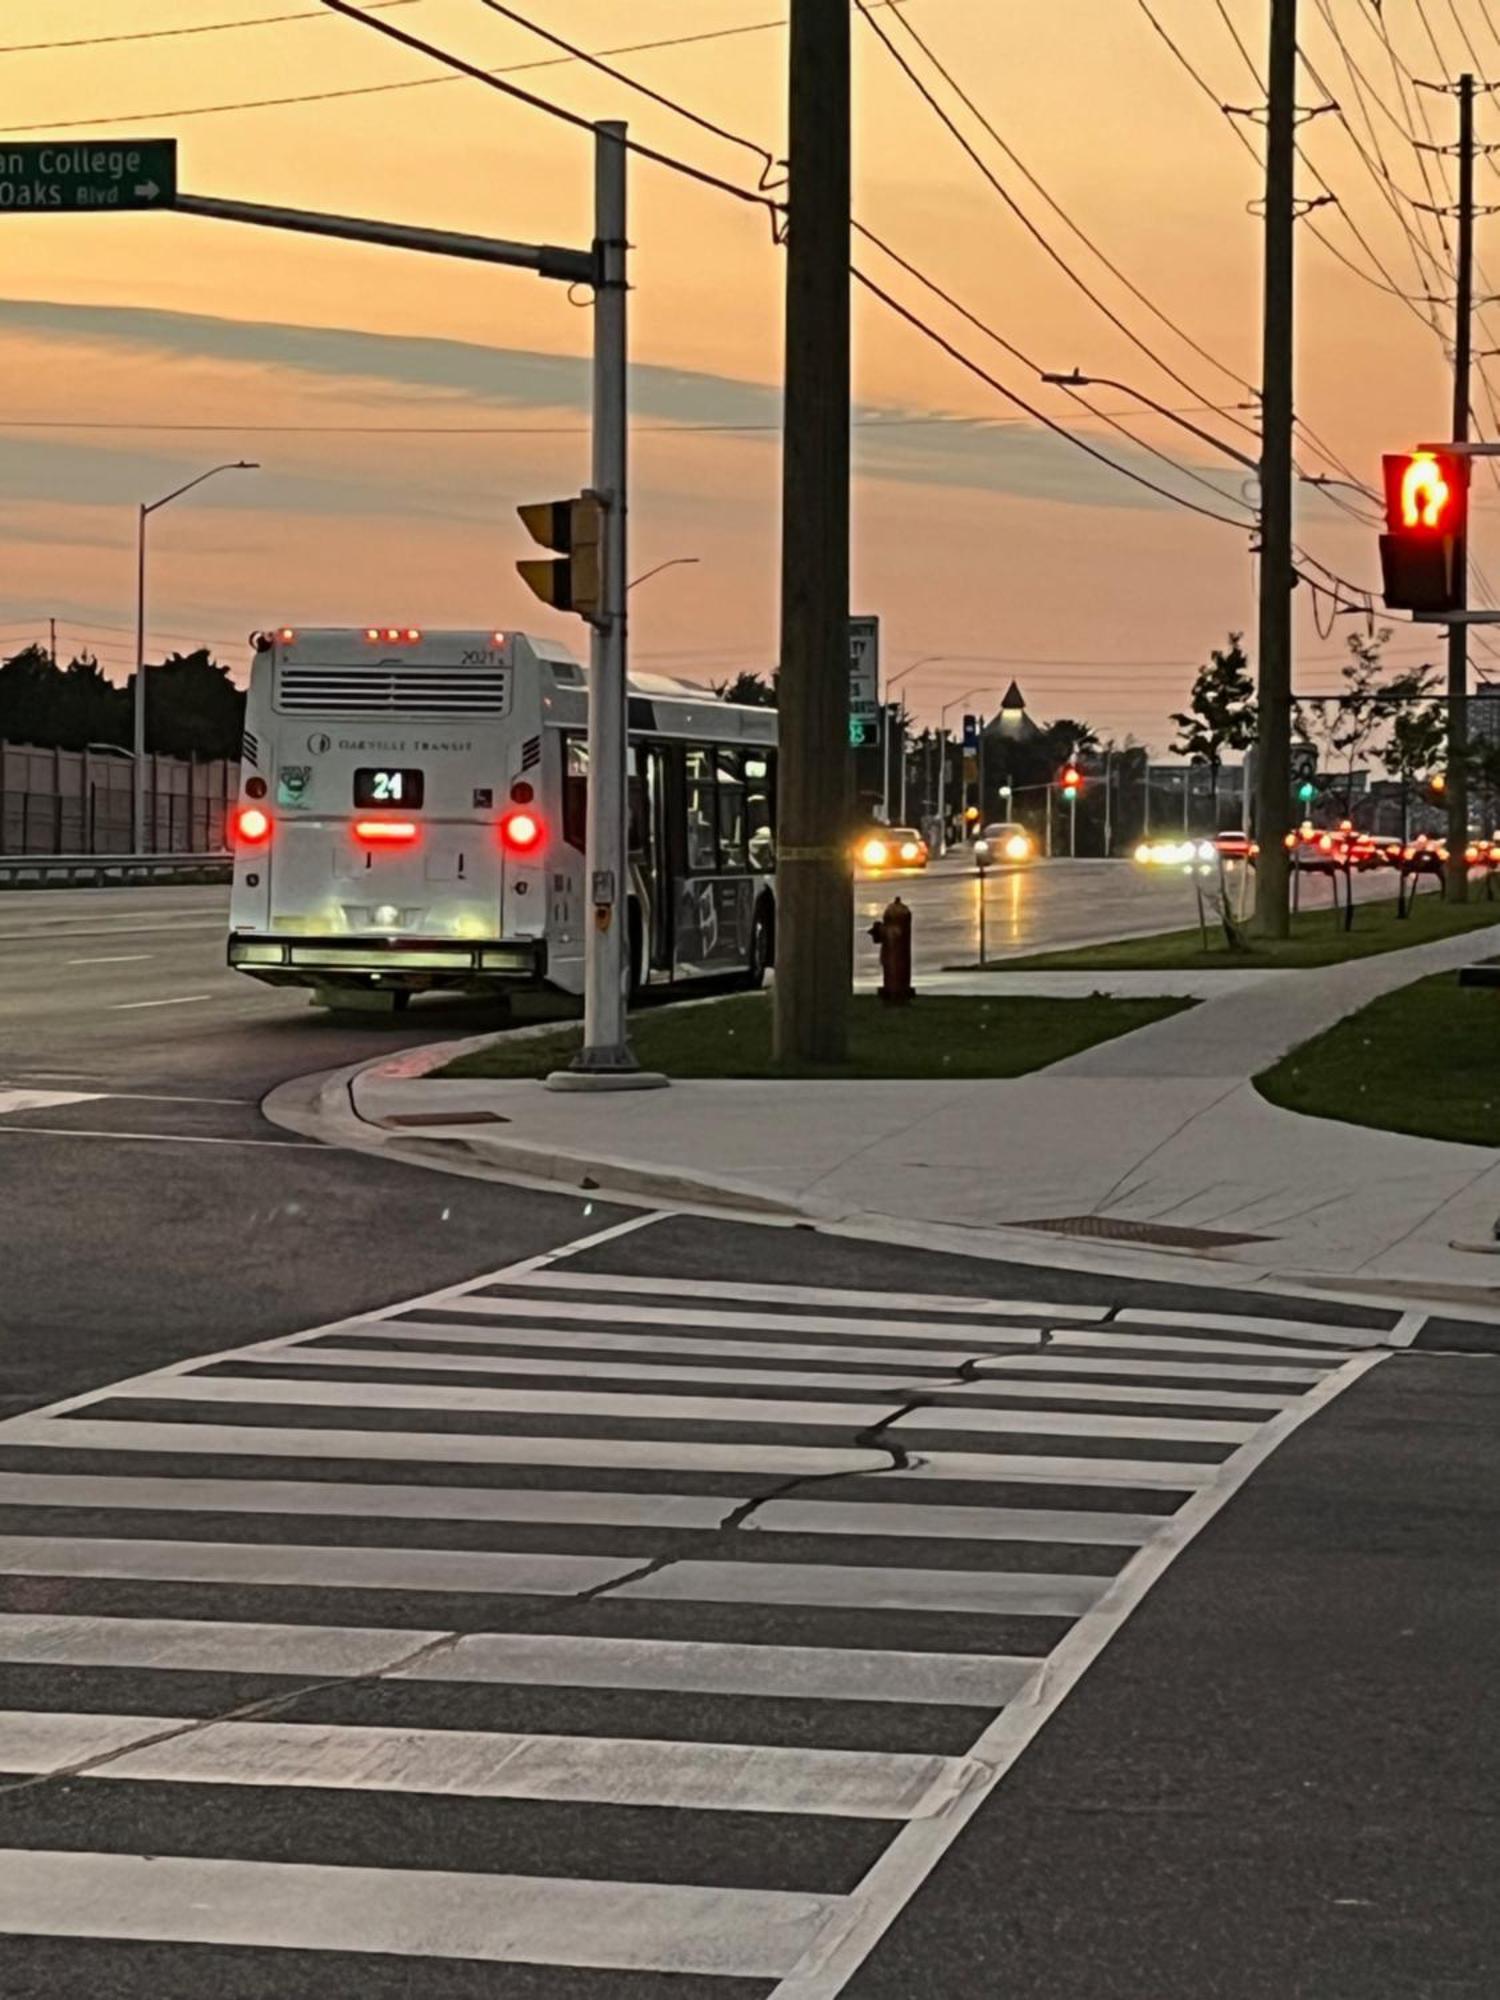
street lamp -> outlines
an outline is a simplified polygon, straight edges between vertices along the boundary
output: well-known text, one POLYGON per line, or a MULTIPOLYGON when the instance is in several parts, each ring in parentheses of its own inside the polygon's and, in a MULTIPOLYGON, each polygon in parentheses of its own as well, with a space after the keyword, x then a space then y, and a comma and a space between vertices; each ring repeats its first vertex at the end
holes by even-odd
POLYGON ((696 556, 679 556, 665 561, 650 569, 628 583, 626 587, 628 592, 644 582, 675 566, 696 564, 701 560, 696 556))
POLYGON ((1158 414, 1258 475, 1260 471, 1260 461, 1220 439, 1137 389, 1113 379, 1083 374, 1076 367, 1068 372, 1041 371, 1040 378, 1046 384, 1072 390, 1093 387, 1103 387, 1130 396, 1158 414))
POLYGON ((138 514, 138 536, 136 656, 133 713, 133 844, 138 854, 154 850, 154 836, 147 847, 145 820, 146 699, 145 680, 145 581, 146 527, 149 516, 207 480, 224 471, 260 469, 256 462, 236 461, 214 466, 154 502, 140 504, 138 514))

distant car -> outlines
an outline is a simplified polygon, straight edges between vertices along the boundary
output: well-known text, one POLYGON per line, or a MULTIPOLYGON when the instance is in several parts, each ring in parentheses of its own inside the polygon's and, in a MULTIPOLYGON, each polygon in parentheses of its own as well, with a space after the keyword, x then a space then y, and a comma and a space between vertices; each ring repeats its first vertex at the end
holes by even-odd
POLYGON ((905 827, 877 827, 867 831, 855 842, 854 857, 857 864, 871 870, 892 870, 906 868, 926 868, 929 858, 928 844, 916 829, 905 827))
POLYGON ((1191 871, 1196 866, 1200 872, 1208 873, 1208 867, 1219 859, 1216 845, 1207 839, 1143 840, 1134 851, 1134 859, 1138 864, 1157 867, 1180 867, 1191 871))
POLYGON ((1258 851, 1257 845, 1244 829, 1224 829, 1215 836, 1213 844, 1220 859, 1248 861, 1253 859, 1258 851))
POLYGON ((1016 822, 999 822, 986 825, 973 843, 974 859, 996 865, 1022 865, 1036 859, 1036 842, 1024 826, 1016 822))

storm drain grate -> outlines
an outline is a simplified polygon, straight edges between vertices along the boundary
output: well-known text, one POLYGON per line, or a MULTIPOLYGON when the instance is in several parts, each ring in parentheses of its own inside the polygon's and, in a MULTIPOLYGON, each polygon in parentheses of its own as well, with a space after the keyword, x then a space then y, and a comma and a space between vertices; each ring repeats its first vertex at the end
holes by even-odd
POLYGON ((1275 1240, 1263 1235, 1214 1230, 1095 1215, 1076 1216, 1018 1222, 1009 1226, 1064 1235, 1144 1244, 1167 1248, 1210 1249, 1275 1240))

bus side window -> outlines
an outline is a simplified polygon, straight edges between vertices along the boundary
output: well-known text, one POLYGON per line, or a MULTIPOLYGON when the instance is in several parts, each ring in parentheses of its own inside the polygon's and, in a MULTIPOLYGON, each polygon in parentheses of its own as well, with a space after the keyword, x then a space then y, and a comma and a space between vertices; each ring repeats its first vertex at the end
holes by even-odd
POLYGON ((628 818, 628 850, 632 857, 647 857, 650 849, 650 825, 646 781, 640 773, 632 771, 627 782, 628 818))
POLYGON ((747 865, 746 838, 746 799, 741 753, 733 748, 721 748, 717 754, 717 819, 721 865, 724 870, 743 871, 747 865))
POLYGON ((758 873, 770 873, 775 867, 774 817, 774 766, 765 751, 751 750, 745 753, 744 766, 746 785, 745 800, 749 866, 758 873))
POLYGON ((711 752, 697 747, 688 747, 685 752, 686 862, 688 875, 711 874, 717 872, 717 850, 715 833, 714 773, 711 752))
POLYGON ((568 736, 564 743, 563 832, 565 841, 581 852, 585 851, 588 787, 588 755, 586 741, 580 737, 568 736))

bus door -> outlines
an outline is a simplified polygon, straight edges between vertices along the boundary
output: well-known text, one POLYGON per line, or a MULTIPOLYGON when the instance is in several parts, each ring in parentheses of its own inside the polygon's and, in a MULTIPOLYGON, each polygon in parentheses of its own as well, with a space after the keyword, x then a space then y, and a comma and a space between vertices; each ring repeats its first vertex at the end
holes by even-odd
POLYGON ((683 869, 676 898, 676 967, 682 974, 723 972, 745 964, 749 953, 756 881, 749 868, 743 753, 738 749, 688 745, 683 752, 683 869))
POLYGON ((638 743, 632 748, 628 822, 632 865, 639 873, 644 901, 646 967, 670 976, 673 964, 672 945, 673 915, 670 793, 671 789, 670 752, 664 744, 638 743))

